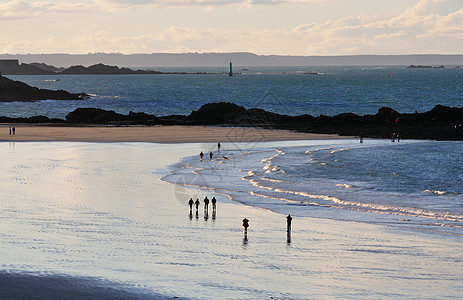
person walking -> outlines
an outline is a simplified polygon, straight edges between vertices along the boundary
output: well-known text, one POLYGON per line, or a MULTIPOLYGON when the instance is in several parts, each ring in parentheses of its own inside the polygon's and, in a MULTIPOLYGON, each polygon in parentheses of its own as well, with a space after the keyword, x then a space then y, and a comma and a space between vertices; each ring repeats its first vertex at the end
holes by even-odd
POLYGON ((207 195, 204 200, 203 199, 205 207, 204 208, 205 214, 208 214, 208 210, 209 200, 207 197, 207 195))
POLYGON ((198 214, 198 210, 200 202, 198 198, 195 202, 196 212, 196 214, 198 214))
POLYGON ((216 203, 217 201, 215 197, 214 196, 211 200, 212 206, 212 211, 215 212, 216 210, 216 203))
POLYGON ((188 202, 190 215, 192 214, 192 207, 194 203, 193 199, 191 197, 188 202))

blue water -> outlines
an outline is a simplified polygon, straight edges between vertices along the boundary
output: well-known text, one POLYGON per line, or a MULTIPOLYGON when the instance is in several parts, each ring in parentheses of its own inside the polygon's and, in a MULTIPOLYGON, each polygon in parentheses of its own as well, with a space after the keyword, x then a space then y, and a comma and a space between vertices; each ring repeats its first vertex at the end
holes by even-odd
POLYGON ((211 162, 201 162, 196 157, 188 157, 179 165, 175 166, 172 174, 166 176, 165 180, 174 183, 185 183, 203 189, 211 189, 216 193, 224 193, 237 201, 248 205, 260 207, 284 214, 290 213, 296 216, 372 223, 430 232, 463 235, 463 176, 461 172, 463 165, 461 159, 463 148, 461 142, 403 141, 394 143, 383 140, 368 140, 361 144, 355 141, 334 141, 328 141, 284 143, 277 145, 264 145, 249 148, 245 146, 221 151, 220 155, 225 155, 228 159, 218 158, 211 162))
POLYGON ((212 102, 229 101, 248 108, 261 108, 273 112, 291 115, 308 114, 315 115, 334 115, 346 112, 361 114, 375 114, 382 106, 390 107, 402 113, 423 112, 432 109, 436 104, 463 107, 463 69, 411 69, 397 66, 390 67, 248 67, 249 71, 242 71, 237 67, 238 74, 231 78, 220 73, 226 71, 220 68, 159 69, 165 71, 208 72, 218 74, 198 75, 79 75, 35 76, 7 76, 13 79, 22 81, 33 86, 50 89, 62 89, 72 92, 84 92, 93 96, 89 99, 78 101, 43 101, 32 103, 0 103, 0 114, 13 117, 40 115, 63 118, 70 112, 79 107, 96 107, 126 114, 130 111, 143 112, 160 116, 174 114, 187 115, 204 104, 212 102), (320 75, 303 74, 307 72, 316 72, 320 75))
MULTIPOLYGON (((216 74, 168 75, 98 75, 14 76, 10 77, 41 88, 64 89, 73 92, 85 92, 93 96, 89 99, 78 101, 43 101, 28 103, 0 103, 1 115, 24 116, 42 115, 61 118, 78 107, 97 107, 124 113, 131 111, 161 115, 180 114, 187 115, 204 104, 212 102, 228 101, 250 108, 256 107, 279 113, 291 115, 309 114, 314 115, 335 115, 340 113, 375 114, 380 107, 387 106, 404 113, 428 111, 438 104, 459 107, 463 106, 463 70, 454 68, 438 69, 412 69, 396 66, 389 67, 250 67, 245 70, 236 69, 237 75, 231 78, 221 73, 227 70, 216 68, 160 69, 164 71, 207 72, 216 74)), ((332 218, 335 210, 336 217, 352 220, 364 219, 365 212, 371 222, 384 222, 376 218, 380 215, 390 214, 399 219, 419 218, 416 224, 430 224, 423 219, 432 219, 436 226, 461 228, 463 199, 462 164, 460 159, 463 155, 460 142, 410 142, 392 143, 388 141, 362 143, 354 142, 334 147, 332 143, 324 147, 313 147, 272 149, 247 156, 242 169, 252 171, 253 175, 237 173, 234 178, 241 184, 251 183, 257 196, 269 199, 277 198, 290 203, 297 202, 321 208, 315 211, 317 216, 332 218), (278 166, 276 170, 266 169, 263 173, 256 168, 255 163, 260 164, 262 159, 278 166)), ((243 202, 253 205, 245 196, 243 202)), ((225 180, 229 186, 237 184, 225 180)))

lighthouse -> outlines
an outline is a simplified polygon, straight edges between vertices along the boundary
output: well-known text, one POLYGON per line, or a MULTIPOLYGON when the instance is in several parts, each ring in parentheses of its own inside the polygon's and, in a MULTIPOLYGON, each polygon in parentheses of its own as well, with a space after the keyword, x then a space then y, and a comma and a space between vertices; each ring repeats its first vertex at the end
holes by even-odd
POLYGON ((229 68, 229 72, 228 74, 231 78, 233 75, 232 66, 232 62, 230 61, 229 68))

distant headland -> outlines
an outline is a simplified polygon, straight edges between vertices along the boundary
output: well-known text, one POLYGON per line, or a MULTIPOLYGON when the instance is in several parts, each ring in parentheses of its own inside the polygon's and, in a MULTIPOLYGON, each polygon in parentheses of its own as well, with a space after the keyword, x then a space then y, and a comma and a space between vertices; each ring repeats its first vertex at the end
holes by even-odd
POLYGON ((230 53, 162 53, 140 54, 102 53, 80 54, 0 54, 0 59, 15 59, 27 64, 39 62, 49 65, 67 67, 80 65, 89 66, 101 63, 106 65, 129 66, 131 68, 152 67, 214 67, 223 66, 228 73, 228 62, 233 61, 235 66, 374 66, 383 66, 394 65, 407 66, 411 65, 434 66, 463 66, 463 54, 450 55, 428 54, 394 55, 349 55, 327 56, 299 56, 277 55, 259 55, 247 52, 232 52, 230 53))
POLYGON ((7 75, 96 75, 141 74, 207 74, 209 73, 199 72, 190 73, 184 72, 164 72, 153 70, 135 70, 125 67, 110 66, 100 63, 87 67, 80 65, 72 66, 68 68, 60 68, 42 63, 30 63, 32 64, 21 63, 21 65, 17 59, 10 59, 4 60, 0 59, 0 74, 7 75))

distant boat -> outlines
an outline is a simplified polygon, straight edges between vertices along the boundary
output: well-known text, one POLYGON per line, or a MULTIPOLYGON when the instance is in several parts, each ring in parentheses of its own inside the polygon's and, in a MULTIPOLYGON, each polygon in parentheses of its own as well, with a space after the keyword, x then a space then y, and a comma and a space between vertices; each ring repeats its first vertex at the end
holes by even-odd
POLYGON ((305 72, 302 74, 311 75, 320 75, 320 73, 318 72, 312 71, 308 71, 310 72, 305 72))

